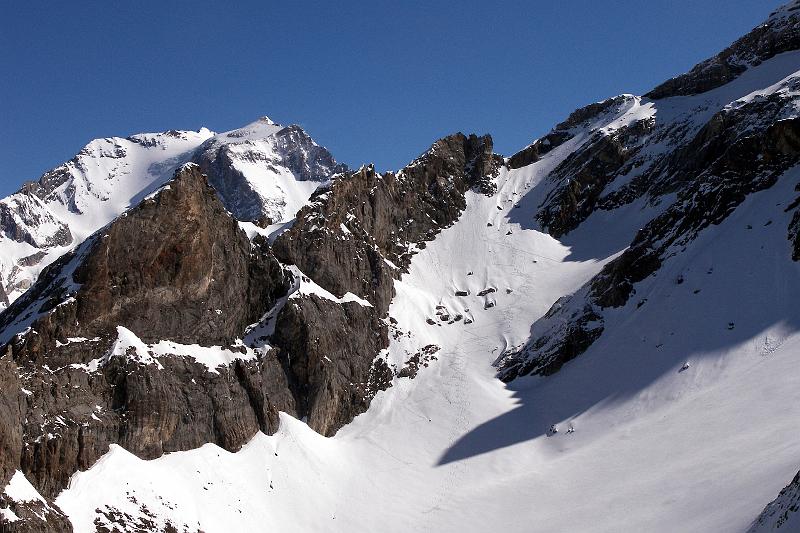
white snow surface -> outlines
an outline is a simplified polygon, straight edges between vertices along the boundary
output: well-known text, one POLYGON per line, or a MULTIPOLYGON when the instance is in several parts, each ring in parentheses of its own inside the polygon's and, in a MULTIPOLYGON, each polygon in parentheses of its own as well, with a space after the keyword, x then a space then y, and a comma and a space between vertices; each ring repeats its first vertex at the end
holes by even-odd
POLYGON ((75 248, 89 236, 163 185, 172 175, 176 168, 187 161, 198 146, 213 135, 204 128, 197 132, 187 131, 139 134, 126 138, 115 137, 93 140, 82 149, 76 157, 55 169, 63 175, 58 185, 48 192, 43 201, 34 195, 16 193, 0 201, 14 210, 16 222, 33 236, 35 244, 17 241, 0 233, 0 281, 6 287, 19 284, 22 288, 10 291, 9 300, 13 301, 36 279, 43 268, 65 253, 75 248), (72 237, 66 245, 52 244, 50 240, 61 227, 67 227, 72 237), (19 261, 40 251, 46 254, 44 258, 29 267, 19 261), (24 203, 29 217, 39 220, 38 224, 21 219, 19 213, 19 203, 24 203))
POLYGON ((45 500, 27 479, 23 473, 17 470, 9 481, 4 490, 5 495, 17 502, 35 501, 39 501, 46 504, 45 500))
MULTIPOLYGON (((612 128, 647 117, 699 127, 716 111, 755 92, 791 90, 800 55, 791 51, 751 68, 726 86, 695 97, 678 97, 652 102, 636 97, 625 98, 627 104, 526 168, 500 172, 496 196, 468 193, 464 215, 413 258, 410 272, 395 284, 397 294, 389 312, 401 330, 413 333, 392 338, 388 361, 399 366, 424 345, 439 345, 438 359, 412 379, 396 379, 392 388, 377 395, 368 411, 327 439, 285 413, 275 436, 259 434, 234 454, 211 445, 146 462, 115 446, 91 469, 77 473, 56 501, 79 532, 94 531, 95 509, 115 508, 137 519, 146 505, 158 525, 212 532, 257 531, 510 531, 671 532, 744 531, 800 468, 799 406, 800 402, 800 332, 796 311, 800 295, 800 266, 792 261, 786 230, 792 214, 782 210, 794 197, 800 169, 790 169, 772 188, 751 195, 723 223, 707 228, 682 251, 668 258, 657 274, 636 285, 636 295, 625 307, 604 311, 605 332, 588 350, 552 376, 519 379, 507 386, 496 379, 492 363, 507 350, 528 341, 532 325, 559 297, 575 292, 628 244, 637 230, 662 207, 637 202, 611 212, 597 212, 561 242, 519 221, 530 221, 551 186, 545 176, 597 128, 612 128), (472 320, 429 325, 438 305, 472 320), (479 297, 487 287, 496 291, 479 297)), ((303 295, 321 291, 299 273, 303 295)))
POLYGON ((269 344, 263 344, 257 348, 252 348, 241 345, 242 351, 236 351, 218 346, 205 347, 195 344, 187 345, 168 340, 162 340, 156 343, 150 344, 145 343, 132 331, 122 326, 117 326, 117 338, 109 351, 101 358, 95 359, 86 364, 72 364, 71 367, 85 370, 89 372, 95 372, 104 365, 113 357, 125 357, 144 365, 156 365, 160 371, 164 368, 159 358, 168 357, 175 357, 192 358, 195 362, 205 365, 210 373, 219 374, 217 367, 230 365, 234 360, 250 360, 256 358, 259 353, 264 353, 270 349, 269 344))
POLYGON ((362 306, 369 307, 373 307, 370 302, 350 292, 345 293, 341 299, 320 286, 310 278, 301 272, 298 267, 294 265, 290 265, 286 267, 292 274, 294 280, 292 286, 289 290, 289 300, 309 295, 313 295, 339 303, 355 302, 362 306))
MULTIPOLYGON (((800 296, 800 271, 791 261, 785 230, 790 214, 765 227, 762 212, 787 199, 800 173, 794 171, 771 189, 753 195, 723 223, 708 230, 683 253, 671 258, 658 276, 636 287, 649 300, 636 314, 626 307, 606 316, 606 333, 591 349, 551 377, 521 379, 507 387, 496 379, 491 364, 504 350, 527 340, 531 323, 559 297, 577 289, 618 252, 616 231, 584 223, 571 237, 569 247, 547 235, 511 222, 511 213, 535 208, 535 203, 516 199, 534 191, 552 163, 548 157, 528 167, 500 174, 496 197, 468 194, 468 207, 459 221, 413 258, 411 272, 396 284, 397 296, 389 312, 413 336, 391 342, 389 361, 398 365, 421 346, 433 343, 441 347, 437 360, 413 380, 400 380, 376 397, 370 409, 332 438, 321 437, 299 421, 282 413, 280 430, 273 436, 258 434, 239 453, 229 453, 213 445, 144 462, 116 446, 92 469, 76 474, 57 502, 81 532, 93 530, 94 510, 109 505, 139 517, 139 508, 128 497, 146 505, 161 522, 209 531, 487 531, 743 531, 800 467, 797 405, 800 400, 800 375, 795 358, 800 342, 790 309, 800 296), (475 321, 428 326, 438 304, 475 321), (489 286, 498 290, 483 298, 475 295, 489 286), (686 280, 679 286, 669 277, 680 273, 686 280), (581 258, 606 248, 604 257, 581 258), (454 297, 455 290, 469 290, 469 297, 454 297), (489 298, 497 305, 483 309, 489 298)), ((621 213, 617 224, 635 232, 640 216, 621 213)))
POLYGON ((306 204, 312 193, 328 180, 301 179, 283 163, 279 141, 274 135, 284 128, 267 117, 262 118, 241 128, 216 135, 203 146, 204 150, 212 151, 222 147, 226 150, 234 169, 240 172, 248 184, 248 194, 256 195, 261 201, 265 215, 275 223, 281 223, 292 219, 299 209, 306 204))
MULTIPOLYGON (((3 492, 8 498, 18 503, 35 502, 39 505, 31 510, 40 518, 46 520, 46 515, 50 513, 51 507, 47 502, 29 481, 21 471, 17 470, 10 479, 3 492)), ((0 514, 9 522, 15 522, 20 519, 10 508, 0 508, 0 514)))
MULTIPOLYGON (((248 194, 256 194, 262 205, 262 214, 271 218, 276 229, 291 220, 312 194, 326 179, 302 179, 287 167, 283 159, 285 150, 306 148, 286 144, 295 141, 277 138, 274 134, 285 128, 266 117, 240 128, 216 134, 203 127, 198 132, 180 131, 140 134, 125 138, 114 137, 94 140, 85 146, 74 158, 53 170, 58 176, 49 180, 56 183, 42 201, 37 195, 16 193, 0 201, 7 206, 17 226, 30 235, 33 242, 22 242, 0 232, 0 280, 12 303, 34 282, 42 270, 60 256, 78 246, 89 236, 144 199, 151 197, 173 176, 174 171, 193 157, 198 150, 226 150, 234 167, 246 183, 248 194), (64 245, 57 239, 59 232, 67 231, 71 234, 64 245), (40 252, 46 254, 39 261, 24 260, 40 252)), ((243 223, 250 236, 263 231, 252 223, 243 223)), ((314 141, 310 140, 310 147, 320 149, 314 141)), ((234 189, 242 184, 227 184, 234 189)))

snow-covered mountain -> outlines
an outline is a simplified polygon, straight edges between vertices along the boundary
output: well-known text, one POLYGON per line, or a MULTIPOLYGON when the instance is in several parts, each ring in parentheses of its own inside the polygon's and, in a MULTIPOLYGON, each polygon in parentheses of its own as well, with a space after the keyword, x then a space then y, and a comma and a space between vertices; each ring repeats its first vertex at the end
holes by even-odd
POLYGON ((316 188, 335 174, 346 170, 346 166, 337 163, 326 149, 318 145, 298 126, 282 127, 267 117, 262 118, 242 128, 216 135, 204 143, 193 158, 207 175, 228 209, 238 220, 277 223, 288 221, 306 202, 316 188))
MULTIPOLYGON (((35 283, 0 315, 0 499, 0 527, 21 531, 489 531, 800 531, 798 503, 800 373, 797 305, 800 285, 800 1, 792 1, 725 51, 642 96, 622 95, 578 109, 549 133, 510 157, 496 155, 489 136, 455 134, 440 140, 399 172, 378 173, 370 166, 348 172, 297 127, 281 128, 264 119, 230 133, 168 133, 175 149, 159 163, 137 155, 145 184, 114 196, 106 218, 67 220, 36 191, 49 181, 24 189, 3 220, 18 244, 29 226, 52 266, 26 273, 35 283), (4 221, 39 212, 27 226, 4 221)), ((100 190, 106 175, 99 171, 84 189, 100 190)))
POLYGON ((98 139, 87 144, 73 159, 46 173, 36 182, 26 184, 20 191, 0 201, 0 309, 5 307, 31 286, 43 268, 68 251, 72 250, 93 233, 164 185, 178 167, 191 160, 199 163, 208 175, 225 205, 239 220, 275 223, 288 221, 319 185, 346 167, 337 163, 326 149, 318 145, 298 126, 279 126, 266 116, 242 128, 218 134, 203 128, 197 132, 172 130, 168 132, 98 139))

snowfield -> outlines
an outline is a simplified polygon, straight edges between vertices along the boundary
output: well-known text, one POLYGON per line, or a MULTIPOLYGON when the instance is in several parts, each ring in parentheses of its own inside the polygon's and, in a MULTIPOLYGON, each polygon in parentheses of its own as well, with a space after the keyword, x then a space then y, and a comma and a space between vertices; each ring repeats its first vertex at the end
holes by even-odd
MULTIPOLYGON (((203 127, 198 131, 174 131, 138 134, 127 138, 114 137, 92 140, 71 160, 45 174, 33 194, 22 191, 0 200, 0 216, 8 214, 10 227, 20 235, 16 237, 0 230, 0 290, 6 290, 10 303, 19 297, 36 279, 44 268, 64 254, 76 248, 92 234, 143 200, 154 196, 172 176, 177 168, 204 155, 213 162, 221 152, 229 159, 231 175, 227 182, 214 184, 230 212, 240 216, 238 202, 244 193, 254 205, 253 219, 268 216, 276 227, 291 220, 316 189, 328 179, 316 179, 331 155, 298 128, 278 125, 267 117, 262 118, 241 128, 216 134, 203 127), (294 160, 300 160, 305 165, 291 164, 294 160), (280 135, 282 131, 290 131, 285 137, 280 135)), ((251 222, 241 222, 250 233, 265 231, 251 222)), ((0 312, 5 305, 0 299, 0 312)))
POLYGON ((400 281, 390 312, 400 330, 413 332, 391 343, 389 361, 399 365, 423 345, 438 345, 437 359, 414 380, 402 379, 376 397, 370 409, 332 438, 320 437, 302 422, 282 413, 280 432, 270 437, 259 433, 237 454, 210 445, 145 462, 116 446, 89 471, 78 473, 56 501, 80 531, 94 531, 95 509, 113 509, 191 531, 487 531, 744 531, 800 466, 797 405, 800 400, 800 374, 795 359, 800 343, 791 311, 800 294, 797 265, 791 262, 785 220, 762 220, 766 207, 789 201, 800 171, 793 171, 771 189, 753 195, 722 224, 709 229, 651 279, 642 283, 630 305, 648 299, 634 314, 623 308, 606 317, 606 334, 584 354, 551 377, 519 379, 508 387, 496 379, 492 363, 507 349, 527 341, 531 324, 561 296, 575 291, 615 255, 638 227, 640 212, 619 218, 611 229, 590 220, 569 236, 569 247, 547 235, 514 222, 534 213, 537 186, 559 154, 557 149, 540 162, 518 170, 501 172, 495 197, 470 193, 464 216, 413 259, 411 272, 400 281), (439 306, 474 320, 429 325, 439 306), (497 290, 478 297, 486 287, 497 290))
MULTIPOLYGON (((415 253, 408 273, 395 283, 396 293, 388 313, 390 347, 381 354, 396 371, 417 354, 426 354, 416 378, 395 378, 390 388, 377 394, 368 410, 328 439, 284 412, 275 435, 257 434, 235 454, 211 444, 145 461, 115 444, 92 468, 76 473, 55 501, 80 533, 124 523, 127 529, 217 533, 267 531, 594 532, 773 532, 776 518, 788 509, 794 512, 778 531, 800 531, 798 479, 778 496, 800 469, 800 314, 800 261, 793 261, 788 229, 800 199, 800 165, 784 170, 773 186, 747 195, 730 214, 672 241, 654 273, 637 282, 627 304, 598 310, 603 332, 587 349, 548 377, 526 375, 506 384, 498 379, 496 364, 547 329, 569 330, 568 313, 548 312, 555 305, 584 305, 590 279, 626 250, 640 229, 680 199, 695 175, 676 185, 663 162, 686 146, 719 112, 743 112, 742 137, 800 116, 800 50, 757 61, 732 81, 702 94, 658 99, 624 95, 595 106, 598 111, 547 138, 541 158, 519 169, 501 168, 493 196, 468 191, 463 215, 415 253), (557 240, 535 218, 548 207, 557 213, 564 185, 582 187, 555 171, 572 156, 579 159, 617 133, 625 140, 612 147, 631 156, 601 193, 633 191, 629 198, 600 205, 557 240), (761 511, 774 500, 764 521, 755 523, 761 511), (775 103, 762 116, 758 102, 775 103)), ((0 236, 2 279, 33 280, 41 268, 78 243, 164 184, 173 169, 198 153, 206 164, 226 163, 230 188, 219 195, 251 240, 260 234, 274 243, 316 188, 329 182, 339 164, 300 130, 283 129, 265 118, 232 132, 175 132, 95 141, 64 167, 71 175, 43 201, 19 193, 1 202, 31 202, 37 245, 0 236), (46 257, 26 270, 13 268, 39 249, 46 257), (73 232, 68 245, 57 240, 62 222, 73 232), (259 217, 238 216, 255 208, 259 217)), ((266 353, 278 311, 290 300, 310 295, 336 302, 373 306, 362 294, 334 295, 294 266, 285 266, 294 275, 291 289, 262 320, 250 326, 238 347, 204 347, 162 340, 148 345, 121 325, 110 354, 81 366, 91 373, 115 354, 161 367, 165 357, 193 358, 212 373, 230 377, 236 359, 256 359, 266 353)), ((44 501, 19 470, 3 492, 15 501, 44 501)), ((800 5, 794 0, 771 19, 785 21, 800 5)), ((38 316, 31 311, 13 325, 22 331, 38 316)), ((0 512, 9 522, 19 519, 8 507, 0 512)), ((67 344, 97 341, 73 336, 67 344)), ((716 191, 712 181, 691 182, 716 191)))

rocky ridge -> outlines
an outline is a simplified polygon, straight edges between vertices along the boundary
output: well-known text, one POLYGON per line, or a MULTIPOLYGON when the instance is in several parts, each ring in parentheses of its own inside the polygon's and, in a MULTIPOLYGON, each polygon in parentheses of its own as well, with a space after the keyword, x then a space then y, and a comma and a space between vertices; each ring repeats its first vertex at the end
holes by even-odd
MULTIPOLYGON (((44 270, 34 286, 2 313, 4 383, 2 396, 4 479, 23 473, 49 505, 77 469, 86 469, 115 442, 143 458, 155 458, 166 452, 195 448, 209 441, 235 451, 257 432, 274 433, 279 410, 307 420, 311 427, 328 436, 365 410, 376 392, 391 385, 394 373, 379 355, 388 345, 386 314, 391 296, 391 280, 401 272, 380 258, 382 285, 371 277, 367 284, 357 283, 359 274, 372 268, 367 252, 380 254, 376 241, 402 265, 409 261, 389 246, 391 231, 405 231, 404 254, 412 243, 421 247, 440 229, 454 222, 464 205, 464 193, 472 187, 487 188, 500 161, 491 151, 491 138, 457 135, 442 140, 401 173, 378 176, 371 168, 340 175, 299 214, 297 222, 273 243, 280 263, 263 235, 249 239, 196 164, 180 166, 172 180, 44 270), (364 209, 351 219, 352 195, 374 188, 375 209, 364 209), (403 229, 399 227, 415 203, 424 199, 432 216, 403 229), (340 223, 324 234, 329 244, 319 247, 320 234, 310 221, 319 219, 321 210, 329 222, 346 220, 353 232, 340 223), (354 263, 329 256, 344 239, 357 259, 354 263), (346 285, 332 285, 319 265, 336 265, 346 285), (318 279, 322 288, 305 293, 303 285, 315 286, 318 279), (198 355, 212 351, 211 362, 198 355)), ((24 520, 18 527, 35 529, 43 524, 24 520)))
POLYGON ((779 494, 776 499, 769 503, 752 525, 747 533, 755 533, 771 531, 790 531, 797 526, 798 520, 800 520, 798 513, 800 510, 800 471, 792 480, 779 494))
MULTIPOLYGON (((503 352, 497 363, 501 379, 553 374, 605 336, 608 315, 633 314, 647 299, 633 300, 642 281, 659 277, 665 263, 691 249, 703 233, 727 220, 748 197, 782 184, 800 161, 800 86, 797 69, 798 4, 794 1, 723 53, 643 96, 623 95, 578 109, 548 134, 506 160, 493 153, 491 137, 457 134, 440 140, 402 171, 379 174, 369 165, 351 173, 297 127, 283 128, 266 119, 224 134, 178 132, 96 142, 73 161, 0 204, 0 222, 6 239, 31 254, 15 258, 11 304, 0 316, 0 480, 23 491, 0 494, 0 526, 21 531, 69 530, 69 523, 52 501, 76 470, 88 468, 115 442, 144 459, 213 443, 233 452, 258 432, 275 433, 280 410, 303 420, 322 435, 331 435, 369 407, 372 397, 399 377, 412 377, 439 348, 429 344, 398 371, 383 358, 394 331, 387 314, 396 282, 408 269, 413 255, 461 216, 469 189, 494 195, 494 178, 503 166, 514 171, 540 163, 557 149, 564 152, 531 195, 539 201, 534 217, 524 222, 566 241, 600 214, 636 209, 648 219, 632 230, 630 243, 578 291, 559 300, 532 328, 528 343, 503 352), (112 194, 117 179, 134 168, 147 168, 147 182, 118 202, 112 194), (165 146, 166 138, 180 140, 166 161, 127 162, 130 151, 165 146), (100 205, 110 205, 103 224, 66 223, 53 200, 77 217, 100 205), (95 164, 110 183, 100 188, 85 170, 95 164), (766 70, 770 84, 753 85, 766 70), (177 168, 170 182, 163 176, 177 168), (26 282, 33 285, 17 298, 26 282)), ((800 258, 800 198, 787 198, 775 211, 792 215, 786 234, 787 256, 800 258)), ((796 478, 766 510, 757 523, 783 522, 795 509, 796 478)), ((108 510, 108 522, 125 520, 108 510)), ((683 284, 682 276, 662 283, 683 284)))
MULTIPOLYGON (((602 334, 604 310, 624 306, 635 291, 635 285, 658 271, 665 259, 683 251, 705 228, 722 223, 749 194, 772 187, 785 172, 800 162, 798 102, 798 73, 793 70, 776 84, 752 92, 747 82, 740 90, 735 84, 696 96, 697 108, 682 102, 692 113, 667 115, 667 120, 658 121, 659 106, 671 111, 671 104, 634 97, 618 97, 578 112, 585 131, 583 143, 557 166, 547 179, 552 185, 536 216, 542 228, 558 238, 576 229, 595 212, 614 210, 636 202, 652 211, 652 218, 636 233, 626 250, 577 293, 559 300, 548 313, 533 326, 530 343, 504 354, 498 363, 501 378, 507 381, 526 374, 550 374, 584 351, 602 334)), ((792 10, 781 27, 793 33, 800 12, 792 10)), ((797 240, 796 223, 788 228, 788 237, 794 244, 797 240)), ((796 209, 796 203, 786 207, 787 212, 796 209)), ((751 67, 751 75, 758 72, 757 67, 751 67)), ((763 26, 753 31, 760 35, 763 26)))
POLYGON ((0 201, 0 299, 1 310, 31 286, 45 267, 65 253, 73 250, 92 234, 163 185, 179 166, 189 161, 197 162, 209 178, 227 209, 240 221, 252 221, 264 226, 289 220, 315 189, 336 172, 344 171, 346 167, 336 162, 327 150, 317 144, 298 126, 281 126, 265 117, 239 129, 216 134, 204 128, 197 132, 172 130, 164 133, 140 134, 125 138, 97 139, 86 145, 73 159, 46 173, 36 182, 28 183, 16 193, 0 201))

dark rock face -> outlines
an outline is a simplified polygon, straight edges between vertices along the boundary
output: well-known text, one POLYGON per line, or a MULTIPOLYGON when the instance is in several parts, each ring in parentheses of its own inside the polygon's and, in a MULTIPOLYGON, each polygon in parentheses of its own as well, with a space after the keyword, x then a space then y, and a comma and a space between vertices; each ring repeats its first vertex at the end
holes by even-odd
POLYGON ((787 486, 781 490, 776 499, 769 503, 748 529, 748 533, 755 533, 771 531, 789 531, 796 530, 800 522, 800 472, 798 472, 787 486))
POLYGON ((312 296, 290 301, 279 314, 273 343, 281 347, 280 358, 287 371, 290 384, 296 402, 298 416, 307 418, 308 425, 323 435, 331 435, 366 409, 375 393, 388 387, 391 382, 392 374, 385 362, 375 356, 388 345, 387 330, 378 318, 374 309, 353 302, 342 304, 312 296))
POLYGON ((118 220, 91 246, 86 259, 75 271, 73 280, 81 284, 79 304, 75 313, 85 336, 95 336, 117 323, 137 332, 145 340, 171 339, 175 341, 208 345, 229 343, 239 336, 247 325, 256 321, 286 289, 280 266, 266 247, 253 247, 234 219, 228 216, 196 166, 188 168, 172 181, 167 189, 118 220), (180 213, 179 217, 167 221, 168 213, 180 213), (151 317, 162 317, 154 324, 151 317))
MULTIPOLYGON (((16 405, 9 422, 4 418, 3 439, 13 445, 2 466, 8 471, 17 468, 23 471, 45 497, 53 497, 62 489, 76 470, 89 468, 115 442, 143 458, 156 458, 165 452, 190 449, 211 442, 234 452, 259 430, 269 433, 277 430, 277 410, 295 412, 282 369, 273 350, 252 361, 236 361, 217 375, 191 360, 170 356, 159 358, 163 367, 114 356, 98 372, 88 372, 78 365, 61 367, 51 373, 42 372, 42 366, 22 359, 26 354, 11 350, 8 354, 18 367, 8 373, 25 375, 3 392, 4 401, 16 405)), ((60 355, 80 357, 92 349, 78 345, 74 348, 62 350, 60 355)))
POLYGON ((324 288, 340 297, 348 291, 365 298, 383 313, 387 310, 393 293, 393 281, 409 263, 412 254, 408 246, 431 240, 442 228, 452 225, 466 205, 464 195, 472 186, 488 193, 494 189, 491 180, 503 162, 492 153, 491 137, 466 136, 460 133, 437 141, 431 149, 398 173, 377 174, 371 166, 334 179, 329 189, 318 191, 310 204, 301 210, 293 227, 277 239, 274 245, 275 254, 282 262, 295 264, 324 288), (400 269, 392 267, 387 260, 400 269))
POLYGON ((441 350, 439 346, 430 344, 424 347, 417 352, 408 359, 403 367, 397 373, 398 377, 407 377, 411 379, 415 378, 421 369, 428 367, 431 362, 438 359, 435 354, 441 350))
MULTIPOLYGON (((794 106, 792 93, 778 93, 739 103, 718 113, 690 140, 664 156, 644 178, 651 194, 677 193, 677 200, 638 231, 629 247, 618 257, 609 263, 578 293, 555 304, 547 314, 534 325, 535 336, 525 346, 504 356, 498 363, 501 378, 508 381, 525 374, 549 374, 586 350, 603 332, 603 309, 624 306, 635 291, 634 285, 656 272, 670 254, 677 253, 706 227, 722 223, 750 194, 773 186, 785 171, 800 162, 800 118, 785 118, 787 106, 794 106)), ((598 160, 583 155, 592 153, 583 150, 564 161, 560 167, 571 168, 576 157, 588 162, 590 168, 603 168, 610 160, 612 169, 622 158, 616 159, 601 151, 596 152, 598 160)), ((580 210, 563 208, 580 204, 572 202, 573 196, 568 196, 569 202, 560 202, 558 213, 571 215, 556 219, 555 234, 566 228, 563 220, 578 222, 587 215, 580 210)), ((796 214, 789 228, 789 237, 796 249, 798 216, 796 214)), ((548 217, 552 203, 546 202, 540 216, 548 217)), ((592 190, 590 183, 580 190, 592 190)))
POLYGON ((249 221, 260 219, 263 215, 264 207, 259 196, 255 194, 240 171, 236 170, 232 156, 224 145, 212 150, 207 150, 194 157, 194 161, 198 163, 203 173, 207 175, 212 185, 218 192, 224 204, 229 207, 231 211, 238 220, 249 221))
MULTIPOLYGON (((82 245, 77 253, 66 256, 42 275, 43 280, 0 317, 0 326, 8 328, 31 305, 46 296, 53 302, 45 307, 58 305, 69 294, 75 302, 62 305, 50 322, 58 324, 51 340, 73 337, 93 337, 113 332, 116 325, 123 325, 139 334, 144 341, 165 339, 206 345, 231 343, 250 323, 255 322, 287 288, 281 269, 265 244, 253 246, 232 218, 228 215, 196 166, 178 172, 168 187, 123 216, 82 245)), ((49 332, 39 323, 33 326, 41 337, 49 332)))
POLYGON ((0 508, 10 510, 17 518, 16 522, 6 521, 0 517, 0 530, 4 533, 47 533, 67 531, 73 531, 69 520, 58 507, 39 500, 17 502, 3 493, 0 493, 0 508))
MULTIPOLYGON (((703 173, 703 179, 697 180, 679 194, 678 201, 638 232, 631 245, 618 259, 608 264, 592 283, 592 295, 602 307, 618 307, 626 303, 635 284, 658 269, 668 249, 673 245, 690 241, 705 227, 722 222, 749 194, 772 186, 786 169, 800 161, 800 119, 776 121, 759 134, 743 136, 730 142, 719 154, 716 149, 707 145, 708 152, 698 151, 699 157, 708 156, 707 166, 703 173)), ((720 120, 713 120, 707 128, 717 129, 720 120)), ((715 139, 726 136, 721 131, 715 139)), ((703 131, 700 136, 705 137, 709 132, 703 131)))
MULTIPOLYGON (((789 226, 788 237, 792 245, 792 259, 795 261, 800 261, 800 210, 797 209, 800 204, 800 195, 784 210, 788 212, 795 211, 789 226)), ((800 184, 795 186, 795 191, 800 192, 800 184)))
POLYGON ((634 172, 644 165, 651 165, 650 157, 640 153, 656 134, 654 117, 642 118, 614 128, 605 127, 616 118, 621 117, 640 103, 635 96, 621 95, 577 110, 545 136, 510 158, 507 164, 512 169, 526 166, 537 161, 544 155, 578 135, 588 135, 587 139, 577 143, 577 147, 548 174, 547 181, 551 188, 540 205, 536 218, 543 230, 558 238, 572 231, 598 209, 611 210, 631 202, 654 187, 653 172, 642 179, 633 179, 631 183, 607 193, 608 186, 621 176, 634 172))
POLYGON ((639 140, 652 129, 652 121, 640 121, 631 126, 622 127, 611 134, 597 133, 584 149, 574 152, 554 170, 549 179, 564 184, 551 192, 543 203, 537 216, 542 226, 553 236, 559 237, 574 229, 594 211, 605 188, 616 176, 626 172, 624 166, 636 152, 640 145, 639 140))
MULTIPOLYGON (((581 354, 596 340, 600 337, 604 329, 602 318, 590 303, 581 308, 571 311, 566 324, 551 325, 544 322, 549 327, 528 344, 518 349, 509 351, 502 357, 499 374, 501 380, 508 382, 519 376, 528 375, 550 375, 556 373, 567 362, 581 354)), ((554 316, 566 314, 571 298, 565 297, 556 302, 544 317, 544 321, 551 320, 554 316)))
POLYGON ((282 262, 294 264, 321 286, 339 297, 349 292, 369 300, 372 308, 355 303, 341 304, 311 296, 290 302, 278 317, 274 344, 280 347, 300 410, 313 428, 324 434, 331 434, 366 408, 373 395, 390 384, 391 372, 382 359, 376 357, 388 344, 388 327, 382 319, 387 313, 393 294, 393 282, 410 262, 412 244, 422 247, 442 229, 454 223, 466 204, 464 195, 472 186, 485 191, 492 190, 491 179, 501 162, 492 152, 491 138, 457 134, 438 141, 431 149, 397 174, 378 175, 371 166, 335 178, 329 188, 318 192, 309 205, 301 210, 293 227, 277 239, 274 245, 275 254, 282 262))
POLYGON ((755 66, 780 53, 800 48, 800 4, 791 2, 773 14, 767 22, 755 28, 749 33, 715 56, 695 66, 690 72, 669 80, 650 91, 645 96, 654 99, 697 94, 722 86, 737 77, 751 66, 755 66))
POLYGON ((583 125, 609 111, 626 103, 630 98, 630 96, 624 95, 619 95, 600 102, 593 103, 573 111, 564 122, 559 123, 554 129, 554 131, 566 131, 583 125))
POLYGON ((510 157, 507 163, 508 168, 513 169, 521 168, 529 165, 537 161, 544 155, 551 151, 554 148, 562 144, 571 138, 572 134, 565 130, 561 130, 557 127, 556 129, 527 147, 510 157))
POLYGON ((6 482, 15 469, 21 470, 45 497, 55 497, 76 470, 88 468, 116 442, 141 457, 154 458, 165 452, 194 448, 210 442, 235 451, 259 430, 270 434, 277 429, 279 410, 296 413, 295 401, 276 349, 228 347, 248 356, 214 372, 188 357, 165 355, 154 361, 142 361, 133 348, 111 353, 119 324, 132 329, 145 342, 162 340, 228 346, 264 314, 289 287, 283 272, 264 241, 251 243, 226 211, 195 165, 180 170, 167 188, 135 208, 46 269, 33 288, 0 315, 3 333, 22 331, 2 349, 0 383, 0 478, 6 482))
MULTIPOLYGON (((147 199, 45 269, 34 286, 0 315, 0 327, 7 342, 0 358, 0 481, 5 481, 19 469, 47 499, 56 496, 76 470, 89 468, 115 442, 145 459, 211 442, 235 451, 258 431, 273 433, 277 428, 279 410, 307 419, 309 426, 328 436, 367 408, 375 393, 390 386, 395 373, 378 354, 388 346, 388 329, 384 320, 392 294, 392 281, 402 271, 386 263, 383 253, 405 266, 409 260, 408 242, 420 245, 459 217, 469 187, 491 190, 491 176, 500 164, 491 151, 491 139, 456 135, 442 141, 398 175, 377 176, 370 168, 335 179, 331 188, 301 213, 296 225, 275 244, 283 261, 296 263, 323 285, 341 294, 348 291, 368 297, 374 306, 296 295, 284 301, 290 279, 263 238, 250 242, 195 164, 182 167, 165 189, 147 199), (164 350, 161 341, 218 346, 243 357, 212 371, 190 357, 164 350), (273 307, 276 325, 270 348, 259 339, 246 348, 239 339, 273 307), (323 267, 340 245, 345 250, 329 279, 323 267), (312 222, 324 216, 332 235, 321 236, 312 222), (420 205, 429 216, 417 221, 420 205), (125 334, 136 339, 120 345, 125 334)), ((69 529, 55 520, 48 527, 69 529)))

